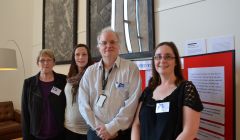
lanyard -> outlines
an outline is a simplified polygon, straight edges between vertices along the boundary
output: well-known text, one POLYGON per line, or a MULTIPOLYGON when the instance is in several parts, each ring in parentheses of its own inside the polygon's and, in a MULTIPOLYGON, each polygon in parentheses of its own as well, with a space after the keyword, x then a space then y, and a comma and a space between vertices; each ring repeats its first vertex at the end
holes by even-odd
POLYGON ((106 78, 105 77, 105 68, 103 68, 102 82, 102 90, 105 90, 108 80, 108 78, 112 70, 112 68, 110 69, 106 78))

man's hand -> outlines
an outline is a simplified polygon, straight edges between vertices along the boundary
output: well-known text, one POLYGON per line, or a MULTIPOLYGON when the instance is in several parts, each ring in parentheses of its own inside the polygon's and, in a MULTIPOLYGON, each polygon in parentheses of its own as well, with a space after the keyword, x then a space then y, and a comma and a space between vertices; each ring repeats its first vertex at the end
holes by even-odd
POLYGON ((118 134, 114 134, 113 136, 110 135, 105 126, 106 125, 101 125, 97 127, 96 130, 97 134, 101 139, 106 140, 112 139, 116 137, 117 135, 118 134))

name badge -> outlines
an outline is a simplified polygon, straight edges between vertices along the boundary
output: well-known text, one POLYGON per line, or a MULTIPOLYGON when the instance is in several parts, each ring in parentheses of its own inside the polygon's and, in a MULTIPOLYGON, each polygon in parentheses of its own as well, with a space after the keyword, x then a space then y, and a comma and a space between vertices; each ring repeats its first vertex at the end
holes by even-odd
POLYGON ((170 102, 165 102, 161 103, 157 103, 156 105, 156 108, 155 112, 158 113, 160 113, 169 112, 170 104, 170 102))
POLYGON ((115 85, 116 88, 120 90, 127 89, 128 87, 128 83, 126 83, 116 82, 115 85))
POLYGON ((116 82, 115 85, 116 88, 124 88, 126 86, 122 83, 116 82))
POLYGON ((107 97, 105 94, 101 94, 98 99, 97 102, 97 106, 102 107, 103 107, 103 105, 107 97))
POLYGON ((53 86, 52 90, 51 88, 51 93, 53 93, 59 96, 61 92, 61 89, 58 88, 53 86))

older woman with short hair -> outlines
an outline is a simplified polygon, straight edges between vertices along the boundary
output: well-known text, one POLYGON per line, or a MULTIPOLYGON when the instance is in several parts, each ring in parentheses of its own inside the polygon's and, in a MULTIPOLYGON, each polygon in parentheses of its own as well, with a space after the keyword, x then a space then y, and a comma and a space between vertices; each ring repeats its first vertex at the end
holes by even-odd
POLYGON ((62 74, 57 73, 52 70, 55 64, 55 57, 53 53, 50 49, 44 49, 39 52, 37 59, 37 64, 40 70, 38 74, 29 78, 25 79, 23 87, 22 98, 22 122, 23 140, 60 140, 64 139, 63 133, 64 131, 64 115, 66 103, 66 97, 65 99, 64 89, 66 82, 66 76, 62 74))

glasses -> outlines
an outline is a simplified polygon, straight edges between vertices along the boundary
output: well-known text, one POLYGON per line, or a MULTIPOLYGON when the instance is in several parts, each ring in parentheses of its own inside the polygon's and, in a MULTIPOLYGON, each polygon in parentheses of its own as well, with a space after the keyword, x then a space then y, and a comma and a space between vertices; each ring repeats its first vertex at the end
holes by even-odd
POLYGON ((160 60, 165 59, 163 60, 169 61, 175 59, 175 57, 170 55, 161 55, 159 54, 154 56, 154 60, 160 60))
POLYGON ((107 44, 114 45, 118 44, 118 41, 112 40, 110 41, 102 41, 97 43, 100 45, 106 46, 107 44))
POLYGON ((54 60, 49 59, 45 60, 43 59, 38 61, 43 64, 46 63, 44 62, 49 63, 53 61, 54 60))

